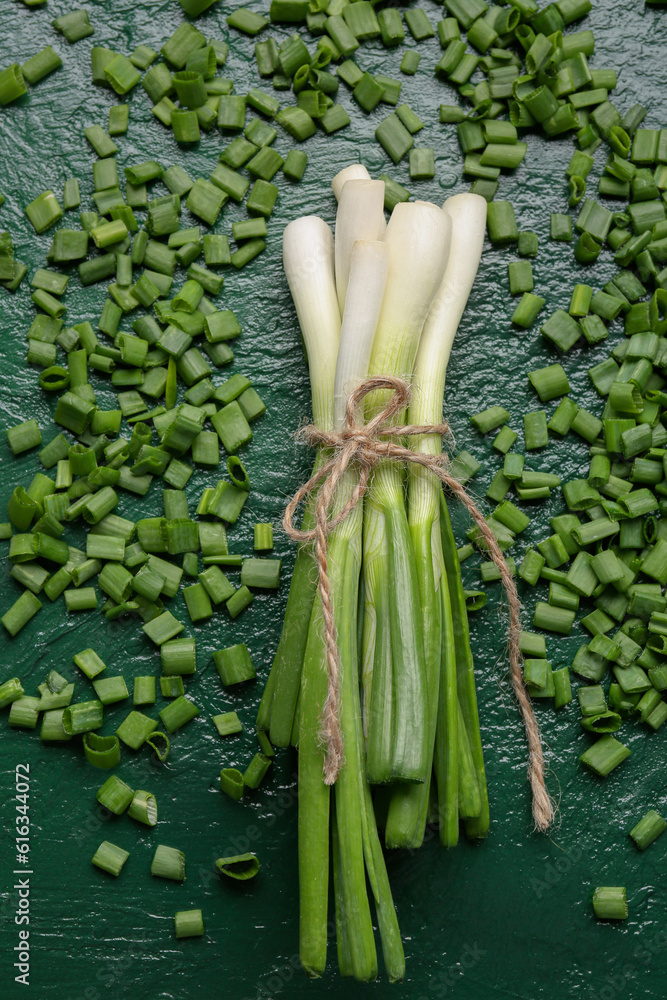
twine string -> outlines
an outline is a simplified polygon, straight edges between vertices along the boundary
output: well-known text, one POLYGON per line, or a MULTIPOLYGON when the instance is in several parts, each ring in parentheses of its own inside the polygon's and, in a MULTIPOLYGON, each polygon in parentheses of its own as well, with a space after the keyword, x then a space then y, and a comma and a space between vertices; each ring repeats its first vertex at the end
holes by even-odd
POLYGON ((343 740, 340 722, 340 660, 328 569, 327 540, 330 533, 347 518, 367 492, 371 473, 381 461, 416 464, 434 473, 471 515, 499 572, 508 603, 509 618, 508 641, 511 683, 523 720, 529 751, 529 776, 532 792, 532 810, 536 828, 546 832, 553 820, 553 805, 545 784, 543 751, 539 727, 522 676, 520 646, 520 603, 514 579, 496 539, 484 516, 464 487, 448 472, 449 455, 426 455, 403 446, 394 439, 432 434, 445 435, 449 429, 446 423, 423 425, 397 425, 389 422, 408 406, 411 386, 403 379, 392 376, 373 376, 366 379, 351 392, 347 401, 346 414, 340 431, 323 431, 311 424, 303 428, 297 437, 312 446, 322 446, 332 450, 332 455, 297 491, 285 510, 283 525, 288 536, 299 543, 313 542, 318 575, 318 591, 322 607, 327 663, 327 696, 323 707, 324 779, 328 785, 335 783, 343 762, 343 740), (362 403, 367 394, 388 389, 390 395, 381 411, 364 424, 357 422, 362 403), (338 485, 352 463, 359 469, 359 478, 348 498, 337 513, 331 517, 338 485), (298 529, 294 522, 299 504, 316 494, 315 527, 311 530, 298 529))

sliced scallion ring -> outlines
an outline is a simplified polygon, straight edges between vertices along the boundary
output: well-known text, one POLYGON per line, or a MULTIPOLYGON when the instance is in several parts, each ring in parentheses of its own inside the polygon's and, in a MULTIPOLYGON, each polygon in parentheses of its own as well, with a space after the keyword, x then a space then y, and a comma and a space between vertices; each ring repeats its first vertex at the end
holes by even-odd
POLYGON ((233 879, 243 881, 253 878, 259 870, 260 864, 255 854, 247 853, 231 857, 217 859, 215 863, 217 869, 221 874, 233 879))
POLYGON ((40 373, 39 380, 39 384, 42 389, 50 392, 65 390, 69 385, 70 376, 68 370, 56 364, 45 369, 40 373))
POLYGON ((96 767, 106 769, 116 767, 120 762, 121 757, 120 750, 120 743, 118 737, 114 735, 108 736, 101 736, 93 732, 86 732, 83 738, 84 753, 89 763, 96 767))
POLYGON ((153 749, 160 763, 166 762, 170 749, 170 741, 166 734, 160 731, 155 731, 150 734, 150 737, 145 740, 146 744, 153 749), (164 745, 163 749, 160 749, 159 740, 164 740, 164 745), (158 743, 154 742, 158 739, 158 743))

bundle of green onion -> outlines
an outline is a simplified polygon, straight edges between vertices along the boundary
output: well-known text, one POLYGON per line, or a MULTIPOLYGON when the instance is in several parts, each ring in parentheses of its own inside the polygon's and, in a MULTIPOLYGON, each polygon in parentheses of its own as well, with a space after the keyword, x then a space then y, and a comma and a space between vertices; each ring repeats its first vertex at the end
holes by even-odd
MULTIPOLYGON (((344 763, 332 791, 323 779, 322 710, 327 694, 326 650, 311 547, 303 544, 297 556, 282 635, 259 711, 258 724, 277 746, 299 745, 299 841, 301 961, 309 975, 322 975, 326 962, 329 866, 332 862, 339 966, 343 974, 370 981, 378 973, 368 888, 374 899, 387 974, 392 981, 404 976, 403 951, 378 832, 383 825, 386 846, 416 848, 422 843, 427 822, 438 822, 442 845, 455 846, 461 819, 469 836, 479 839, 487 834, 489 815, 464 593, 447 507, 436 475, 416 465, 406 469, 384 460, 374 471, 370 493, 329 533, 328 566, 340 661, 340 719, 344 742, 344 763)), ((399 203, 385 224, 383 182, 371 180, 363 167, 355 164, 334 178, 333 190, 339 200, 335 240, 325 221, 311 215, 288 224, 283 236, 284 265, 303 337, 310 372, 314 425, 325 432, 342 427, 348 393, 369 375, 388 374, 411 378, 413 389, 409 412, 395 415, 398 423, 429 425, 441 423, 446 368, 451 346, 479 264, 486 218, 486 200, 474 194, 456 195, 441 208, 427 202, 399 203)), ((335 509, 341 510, 359 481, 359 471, 349 467, 338 487, 335 509)), ((424 454, 439 454, 443 445, 438 435, 423 435, 410 445, 424 454)), ((384 392, 366 396, 366 419, 382 410, 384 392)), ((303 528, 313 527, 312 505, 305 510, 303 528)), ((321 450, 314 461, 317 469, 325 456, 321 450)))

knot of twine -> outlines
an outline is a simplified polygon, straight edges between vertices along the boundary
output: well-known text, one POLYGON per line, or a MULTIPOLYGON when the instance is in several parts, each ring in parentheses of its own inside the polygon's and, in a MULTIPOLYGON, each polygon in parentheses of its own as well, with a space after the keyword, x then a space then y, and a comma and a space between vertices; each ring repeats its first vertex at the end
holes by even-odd
POLYGON ((435 474, 468 511, 480 531, 492 560, 498 568, 509 606, 508 644, 512 687, 522 715, 529 749, 529 776, 532 792, 532 813, 537 828, 546 832, 553 820, 553 806, 545 784, 543 751, 539 727, 522 676, 520 646, 520 604, 515 583, 500 547, 484 516, 459 481, 448 472, 449 456, 444 452, 436 456, 420 453, 388 439, 432 434, 445 435, 449 429, 446 423, 427 425, 389 425, 391 418, 407 407, 410 397, 410 386, 404 379, 392 376, 372 376, 363 381, 348 397, 344 421, 340 431, 323 431, 313 425, 305 426, 297 436, 312 446, 320 445, 332 449, 333 454, 296 493, 285 509, 283 526, 290 538, 298 542, 313 542, 318 573, 318 592, 321 599, 327 657, 328 688, 323 710, 323 739, 326 745, 323 780, 330 785, 336 781, 343 762, 343 745, 339 706, 340 661, 328 573, 327 538, 336 526, 343 522, 365 495, 372 472, 379 463, 386 460, 419 465, 435 474), (364 424, 356 422, 361 404, 367 395, 378 390, 389 390, 391 394, 381 412, 364 424), (339 482, 352 462, 359 468, 359 479, 346 502, 334 516, 330 516, 339 482), (316 493, 315 528, 302 531, 294 525, 298 505, 316 493))

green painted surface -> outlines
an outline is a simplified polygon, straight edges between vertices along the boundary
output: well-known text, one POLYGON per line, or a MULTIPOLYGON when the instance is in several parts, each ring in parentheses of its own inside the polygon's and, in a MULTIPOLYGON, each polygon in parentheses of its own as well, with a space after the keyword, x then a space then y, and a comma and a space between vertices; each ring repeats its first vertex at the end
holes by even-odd
MULTIPOLYGON (((42 746, 37 733, 2 731, 0 810, 1 996, 67 1000, 192 1000, 201 995, 219 998, 385 996, 386 980, 369 987, 341 981, 332 958, 325 980, 311 984, 297 969, 297 911, 295 754, 281 752, 265 787, 240 805, 223 799, 216 786, 220 766, 245 765, 255 749, 252 730, 256 705, 278 638, 293 552, 279 535, 275 546, 287 570, 279 595, 261 596, 235 624, 222 614, 192 632, 199 642, 198 673, 187 688, 203 711, 175 740, 168 765, 155 767, 147 753, 125 753, 119 773, 132 785, 155 791, 161 820, 151 832, 125 818, 100 819, 93 794, 107 775, 88 766, 78 745, 42 746), (31 765, 31 987, 13 983, 12 950, 18 942, 14 880, 14 769, 19 762, 31 765), (222 690, 211 660, 211 650, 237 642, 249 644, 261 679, 238 694, 222 690), (214 858, 250 848, 258 853, 263 869, 251 884, 222 884, 212 872, 214 858), (150 861, 157 842, 186 851, 187 879, 183 886, 150 878, 150 861), (130 850, 130 858, 117 882, 91 867, 90 859, 103 838, 130 850), (204 939, 177 942, 173 934, 173 913, 201 906, 207 930, 204 939), (237 709, 246 733, 221 742, 209 716, 237 709)), ((652 735, 626 721, 620 734, 633 756, 604 783, 581 771, 576 759, 588 744, 573 705, 556 714, 548 704, 536 706, 545 739, 550 788, 559 802, 558 824, 550 838, 531 833, 524 741, 505 676, 502 608, 494 587, 488 605, 472 622, 493 825, 487 843, 444 852, 433 840, 413 855, 396 853, 388 863, 406 949, 407 979, 390 993, 415 1000, 429 998, 656 998, 665 996, 667 913, 664 839, 639 856, 626 833, 649 808, 667 809, 665 733, 652 735), (591 914, 590 892, 597 884, 627 885, 631 918, 622 926, 597 925, 591 914)), ((253 484, 251 499, 230 538, 234 551, 249 551, 253 521, 278 520, 284 501, 308 471, 309 457, 292 443, 290 433, 308 414, 308 385, 293 313, 280 268, 280 232, 288 221, 308 211, 332 221, 336 208, 327 181, 338 169, 359 157, 376 174, 388 166, 371 133, 384 112, 364 117, 343 93, 353 126, 328 141, 318 136, 305 145, 310 159, 303 184, 282 184, 278 208, 269 223, 269 250, 256 264, 226 278, 224 300, 244 325, 232 369, 248 374, 270 407, 244 454, 253 484)), ((127 52, 142 41, 157 48, 183 19, 176 0, 101 0, 89 5, 96 36, 70 47, 50 28, 50 19, 70 7, 60 1, 32 10, 5 0, 0 18, 0 65, 26 58, 50 42, 62 53, 65 66, 14 106, 0 110, 0 189, 8 198, 0 213, 31 273, 44 262, 51 234, 35 237, 23 214, 24 205, 48 186, 59 192, 67 175, 79 176, 85 203, 90 199, 92 157, 81 132, 88 123, 105 124, 112 97, 89 84, 88 53, 90 41, 127 52)), ((475 491, 481 497, 499 461, 469 427, 467 416, 492 403, 507 404, 518 432, 523 411, 537 407, 524 373, 551 360, 537 332, 516 333, 510 328, 506 270, 511 254, 487 249, 450 364, 446 410, 459 443, 486 460, 475 491)), ((51 666, 74 678, 71 655, 91 644, 103 655, 110 675, 159 673, 158 655, 135 623, 109 624, 93 613, 68 618, 61 600, 43 610, 15 641, 2 640, 2 678, 19 673, 31 694, 51 666)), ((648 126, 665 124, 667 14, 628 0, 600 2, 585 24, 597 34, 594 65, 620 68, 616 101, 622 112, 639 99, 648 106, 648 126)), ((536 289, 548 299, 547 309, 566 304, 577 275, 568 245, 548 243, 548 212, 565 210, 563 172, 573 144, 530 137, 527 164, 500 188, 514 202, 521 227, 539 232, 541 249, 534 266, 536 289)), ((35 416, 49 439, 51 406, 25 363, 25 332, 33 315, 27 283, 13 298, 0 291, 1 426, 35 416)), ((418 197, 439 201, 464 187, 454 132, 434 124, 438 104, 454 95, 431 77, 439 47, 427 42, 418 76, 404 79, 404 95, 427 124, 418 141, 436 149, 437 181, 411 185, 418 197)), ((194 176, 209 174, 224 142, 215 132, 184 154, 152 116, 141 88, 132 95, 130 132, 119 140, 121 166, 153 156, 165 164, 181 161, 194 176)), ((568 438, 529 460, 530 466, 572 476, 586 469, 586 446, 568 438)), ((564 361, 576 400, 599 413, 585 370, 607 355, 606 346, 576 350, 564 361)), ((235 78, 239 93, 255 82, 252 41, 233 35, 225 74, 235 78)), ((15 483, 27 484, 38 467, 35 454, 13 461, 5 444, 0 444, 2 506, 15 483)), ((82 290, 73 277, 66 298, 71 321, 97 320, 103 301, 102 287, 82 290)), ((396 75, 402 53, 367 44, 358 54, 363 67, 396 75)), ((560 497, 531 511, 533 522, 516 550, 546 534, 547 518, 560 510, 560 497)), ((569 639, 547 639, 553 666, 568 664, 583 635, 578 625, 569 639)), ((123 495, 119 512, 135 517, 160 511, 159 487, 139 501, 123 495)), ((198 22, 210 35, 227 38, 224 3, 198 22)), ((614 271, 608 252, 584 279, 602 284, 614 271)), ((187 486, 192 510, 201 488, 215 477, 197 472, 187 486)), ((228 232, 243 210, 227 208, 215 231, 228 232)), ((122 705, 108 711, 104 732, 112 730, 127 711, 122 705)), ((10 580, 3 587, 2 611, 19 593, 10 580)), ((95 378, 101 405, 111 406, 113 393, 95 378)), ((479 574, 467 563, 465 583, 475 585, 479 574)), ((387 172, 407 183, 406 164, 387 172)), ((526 621, 538 595, 525 594, 526 621)), ((428 1, 426 9, 434 22, 442 10, 428 1)), ((275 146, 285 154, 291 144, 280 134, 275 146)), ((77 698, 90 685, 77 677, 77 698)), ((187 616, 180 596, 171 609, 187 616)), ((623 338, 617 322, 609 344, 623 338)), ((596 177, 605 154, 596 155, 596 177)))

